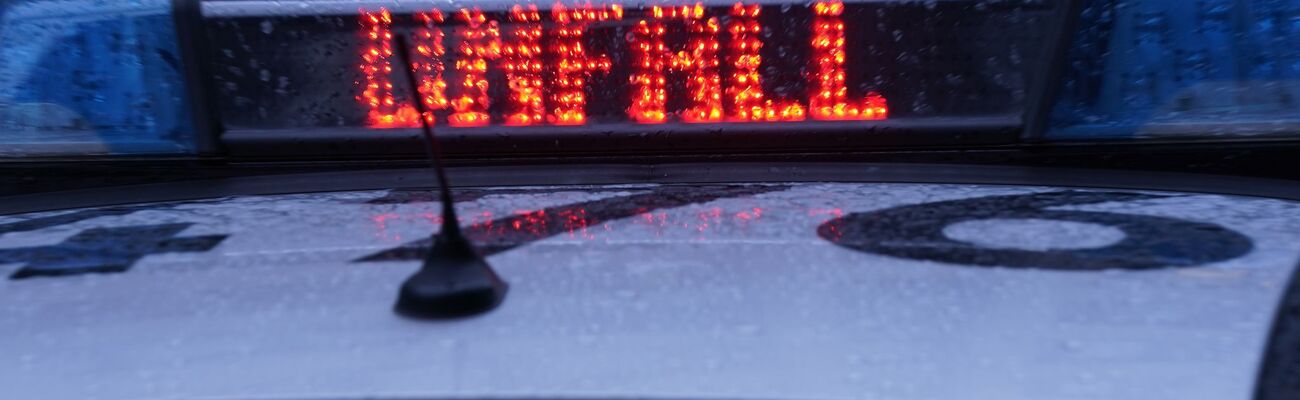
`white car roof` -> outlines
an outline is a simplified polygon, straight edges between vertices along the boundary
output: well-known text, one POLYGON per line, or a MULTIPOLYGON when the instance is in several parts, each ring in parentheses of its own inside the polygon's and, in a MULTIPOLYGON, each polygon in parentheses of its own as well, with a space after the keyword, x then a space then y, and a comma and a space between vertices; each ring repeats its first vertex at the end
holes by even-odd
POLYGON ((466 232, 483 243, 490 263, 512 287, 505 302, 489 315, 434 323, 404 319, 391 312, 400 282, 418 267, 419 244, 436 226, 438 205, 424 192, 398 190, 234 197, 204 201, 59 211, 0 217, 0 272, 20 279, 0 279, 0 386, 8 399, 210 399, 429 397, 609 397, 717 399, 1249 399, 1275 308, 1300 255, 1300 204, 1281 200, 1200 194, 981 185, 800 183, 763 185, 530 187, 464 190, 458 201, 466 232), (115 272, 86 274, 102 264, 115 272))

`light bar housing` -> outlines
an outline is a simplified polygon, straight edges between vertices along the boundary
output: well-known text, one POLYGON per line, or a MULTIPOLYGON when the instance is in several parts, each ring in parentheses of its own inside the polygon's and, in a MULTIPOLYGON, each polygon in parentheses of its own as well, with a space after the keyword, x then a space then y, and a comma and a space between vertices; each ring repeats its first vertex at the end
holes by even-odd
POLYGON ((411 89, 401 83, 391 46, 391 35, 410 34, 416 47, 414 65, 421 80, 418 98, 435 110, 431 118, 452 155, 597 154, 865 148, 1006 143, 1017 139, 1032 69, 1053 9, 1042 1, 814 2, 515 3, 511 2, 309 2, 209 1, 202 4, 210 46, 216 107, 227 129, 222 142, 236 156, 325 155, 329 156, 414 155, 420 151, 411 89))

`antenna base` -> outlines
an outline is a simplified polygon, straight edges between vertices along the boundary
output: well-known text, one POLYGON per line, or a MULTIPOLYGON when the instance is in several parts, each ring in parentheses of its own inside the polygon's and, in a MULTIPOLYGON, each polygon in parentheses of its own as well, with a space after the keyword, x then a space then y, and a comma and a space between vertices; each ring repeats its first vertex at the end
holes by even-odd
POLYGON ((459 235, 449 238, 443 235, 437 235, 421 269, 404 282, 394 309, 400 315, 415 319, 448 319, 468 317, 488 312, 497 307, 503 300, 508 290, 508 285, 498 277, 483 257, 477 253, 466 239, 459 235))

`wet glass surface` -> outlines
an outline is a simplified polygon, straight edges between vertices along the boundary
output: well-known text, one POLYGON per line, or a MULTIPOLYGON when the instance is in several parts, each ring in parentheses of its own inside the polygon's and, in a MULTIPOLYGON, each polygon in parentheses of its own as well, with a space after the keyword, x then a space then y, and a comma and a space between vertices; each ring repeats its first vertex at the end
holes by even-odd
POLYGON ((1300 39, 1300 1, 1294 0, 1086 0, 1068 56, 1060 98, 1052 116, 1053 129, 1048 137, 1064 139, 1150 137, 1222 137, 1268 135, 1296 135, 1300 130, 1300 39))
POLYGON ((159 0, 112 1, 74 0, 22 0, 0 3, 0 157, 63 154, 74 155, 188 153, 194 150, 193 127, 187 103, 170 2, 159 0))

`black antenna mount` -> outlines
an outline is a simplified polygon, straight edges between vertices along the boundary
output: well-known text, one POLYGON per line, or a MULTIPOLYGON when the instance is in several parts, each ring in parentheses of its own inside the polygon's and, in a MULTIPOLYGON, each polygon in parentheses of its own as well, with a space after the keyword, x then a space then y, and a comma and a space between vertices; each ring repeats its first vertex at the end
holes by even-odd
POLYGON ((508 290, 508 284, 502 280, 463 234, 460 228, 449 184, 442 161, 442 152, 429 120, 433 115, 421 100, 405 34, 395 35, 397 54, 412 92, 414 107, 419 113, 428 157, 437 176, 442 207, 442 226, 440 232, 433 236, 432 248, 426 257, 420 270, 403 283, 394 311, 408 317, 424 319, 440 319, 472 316, 490 311, 502 302, 508 290))

